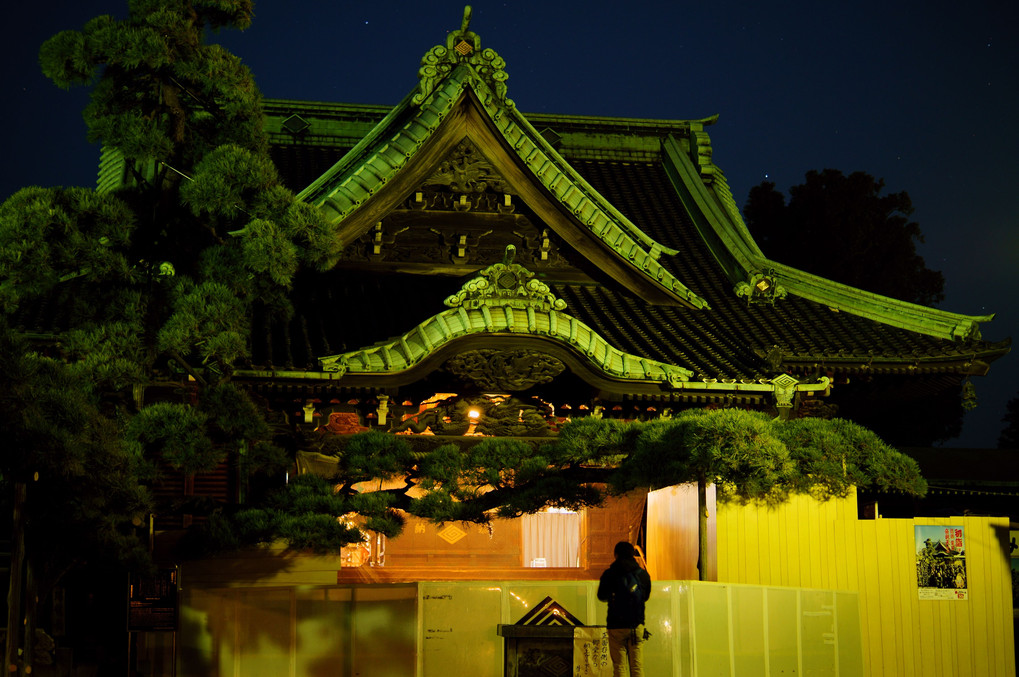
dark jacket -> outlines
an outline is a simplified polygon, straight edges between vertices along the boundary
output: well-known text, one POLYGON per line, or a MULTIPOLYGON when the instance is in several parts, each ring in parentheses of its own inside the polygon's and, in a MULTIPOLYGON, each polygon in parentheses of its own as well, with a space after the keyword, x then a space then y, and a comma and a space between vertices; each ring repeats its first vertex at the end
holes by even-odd
POLYGON ((650 597, 651 585, 650 575, 632 557, 615 560, 601 576, 597 593, 598 599, 608 603, 608 607, 606 624, 607 628, 635 628, 645 622, 645 602, 650 597), (624 586, 624 574, 636 570, 641 594, 637 600, 624 586))

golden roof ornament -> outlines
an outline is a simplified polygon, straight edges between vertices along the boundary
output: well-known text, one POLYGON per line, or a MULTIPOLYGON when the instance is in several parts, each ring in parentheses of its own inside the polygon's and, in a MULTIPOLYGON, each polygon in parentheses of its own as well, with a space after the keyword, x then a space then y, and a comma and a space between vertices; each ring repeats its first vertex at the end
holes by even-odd
POLYGON ((461 65, 468 65, 504 104, 513 108, 513 102, 506 98, 506 81, 509 77, 505 70, 506 61, 490 48, 481 49, 480 37, 469 29, 472 12, 471 5, 466 5, 460 29, 448 33, 445 45, 436 45, 423 56, 418 73, 420 83, 418 91, 412 98, 413 104, 418 105, 424 102, 440 82, 461 65))

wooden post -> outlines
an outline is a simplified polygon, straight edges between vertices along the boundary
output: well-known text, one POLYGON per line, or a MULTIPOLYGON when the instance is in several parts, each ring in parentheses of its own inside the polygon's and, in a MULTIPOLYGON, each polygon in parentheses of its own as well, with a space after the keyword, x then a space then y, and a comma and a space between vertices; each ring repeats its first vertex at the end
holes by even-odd
POLYGON ((8 600, 7 632, 4 655, 4 672, 8 674, 20 674, 20 664, 18 652, 21 645, 20 638, 23 630, 22 603, 24 552, 24 506, 27 494, 27 488, 25 482, 16 482, 14 496, 11 549, 10 582, 8 600))
POLYGON ((699 580, 704 581, 708 581, 708 512, 706 492, 707 484, 706 479, 702 477, 698 479, 698 529, 699 541, 698 564, 699 580))
POLYGON ((25 565, 26 575, 24 607, 24 634, 23 639, 22 670, 24 675, 31 675, 34 669, 35 632, 38 596, 37 585, 31 560, 29 558, 25 565))

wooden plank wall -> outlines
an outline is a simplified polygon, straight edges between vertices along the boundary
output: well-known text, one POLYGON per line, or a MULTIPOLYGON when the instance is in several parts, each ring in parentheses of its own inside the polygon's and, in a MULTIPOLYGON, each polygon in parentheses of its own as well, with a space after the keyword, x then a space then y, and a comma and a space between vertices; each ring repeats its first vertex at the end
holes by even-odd
POLYGON ((612 561, 615 542, 634 539, 640 530, 646 496, 639 491, 627 495, 608 498, 602 506, 585 510, 581 546, 581 566, 574 568, 532 568, 523 566, 520 520, 494 520, 491 531, 483 526, 454 523, 438 525, 409 516, 403 534, 386 543, 384 566, 343 567, 340 556, 316 555, 290 551, 281 545, 226 553, 186 564, 183 575, 190 585, 205 587, 322 585, 342 583, 402 583, 424 581, 491 580, 596 580, 612 561), (459 529, 458 537, 445 539, 439 535, 448 527, 459 529))
POLYGON ((858 591, 860 596, 865 671, 872 677, 900 675, 1006 677, 1016 676, 1013 642, 1013 620, 1008 542, 1009 524, 1008 518, 974 517, 857 520, 855 498, 821 502, 801 495, 778 507, 720 504, 717 519, 718 581, 858 591), (960 525, 964 527, 969 598, 964 601, 919 600, 914 549, 914 525, 937 525, 960 525))

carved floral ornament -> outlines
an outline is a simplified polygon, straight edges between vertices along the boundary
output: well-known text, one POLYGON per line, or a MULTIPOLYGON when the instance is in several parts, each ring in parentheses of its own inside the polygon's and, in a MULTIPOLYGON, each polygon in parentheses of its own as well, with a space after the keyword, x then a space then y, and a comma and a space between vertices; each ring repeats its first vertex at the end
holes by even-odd
POLYGON ((468 309, 475 309, 484 306, 508 306, 514 308, 531 308, 544 311, 555 310, 560 311, 566 308, 566 302, 552 294, 549 286, 535 278, 535 274, 519 264, 512 263, 516 250, 513 245, 508 245, 503 263, 494 264, 479 272, 477 276, 466 283, 458 293, 447 298, 444 304, 452 308, 462 307, 468 309))
POLYGON ((506 61, 490 48, 481 49, 479 35, 469 30, 472 7, 466 5, 461 28, 448 34, 445 46, 437 44, 424 55, 418 72, 419 80, 419 90, 411 99, 416 106, 424 102, 438 84, 460 64, 470 65, 481 79, 507 107, 514 108, 514 103, 506 97, 507 87, 505 83, 509 76, 505 71, 506 61))

